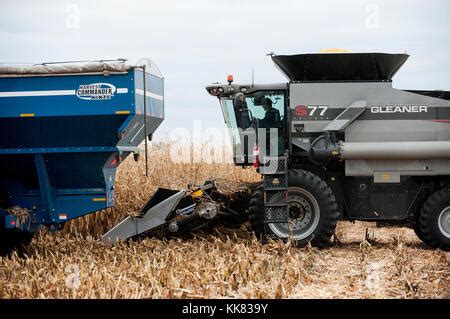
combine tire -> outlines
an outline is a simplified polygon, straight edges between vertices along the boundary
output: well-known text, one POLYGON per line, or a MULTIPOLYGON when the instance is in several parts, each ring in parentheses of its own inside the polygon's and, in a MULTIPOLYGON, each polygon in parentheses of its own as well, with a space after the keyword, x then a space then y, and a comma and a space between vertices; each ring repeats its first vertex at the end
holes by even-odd
POLYGON ((447 187, 436 192, 430 196, 424 204, 419 215, 416 233, 418 233, 418 237, 425 243, 431 247, 449 251, 450 249, 450 188, 447 187))
POLYGON ((425 242, 425 241, 422 234, 420 229, 419 222, 420 212, 414 215, 412 222, 412 228, 414 231, 417 237, 423 242, 425 242))
POLYGON ((310 243, 314 246, 319 247, 323 247, 328 245, 333 234, 334 234, 339 215, 336 199, 332 190, 321 178, 310 172, 302 170, 290 170, 289 175, 288 211, 291 222, 290 228, 287 223, 273 223, 269 224, 265 227, 264 221, 265 217, 264 208, 264 195, 262 186, 256 189, 251 200, 249 209, 250 215, 250 219, 254 232, 259 236, 267 235, 271 237, 285 239, 290 238, 295 241, 299 247, 303 247, 310 243))

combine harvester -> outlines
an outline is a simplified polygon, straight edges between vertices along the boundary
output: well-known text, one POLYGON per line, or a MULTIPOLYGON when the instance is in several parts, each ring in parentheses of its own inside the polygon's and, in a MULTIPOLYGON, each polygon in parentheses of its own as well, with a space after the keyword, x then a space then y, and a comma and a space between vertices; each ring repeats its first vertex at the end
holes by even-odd
POLYGON ((13 248, 27 244, 38 229, 45 225, 52 230, 59 230, 69 220, 113 206, 114 202, 114 185, 116 168, 130 153, 139 154, 138 145, 155 131, 164 119, 164 99, 163 78, 155 63, 146 59, 135 65, 129 65, 125 59, 87 62, 51 63, 28 66, 0 66, 0 251, 7 254, 13 248))
MULTIPOLYGON (((330 242, 338 220, 357 220, 411 225, 420 239, 430 246, 448 250, 450 246, 450 154, 449 91, 418 91, 393 89, 392 78, 409 57, 404 54, 361 53, 331 53, 327 54, 304 54, 288 56, 272 56, 273 62, 289 80, 289 83, 266 84, 235 84, 230 76, 227 84, 216 84, 206 87, 208 93, 218 98, 227 124, 232 133, 235 165, 256 166, 264 181, 254 192, 247 209, 233 210, 240 221, 250 220, 253 230, 260 236, 295 240, 300 247, 310 243, 321 248, 330 242)), ((127 218, 104 236, 104 242, 114 242, 163 228, 176 233, 195 220, 197 228, 205 225, 225 209, 206 191, 212 187, 209 183, 197 190, 160 190, 143 210, 138 218, 127 218)), ((243 195, 239 206, 246 202, 243 195)))
POLYGON ((256 164, 264 182, 254 193, 249 209, 251 225, 256 233, 284 239, 291 238, 301 247, 309 243, 321 247, 329 244, 338 220, 358 220, 411 225, 420 239, 430 246, 448 250, 450 246, 450 93, 445 91, 418 91, 393 89, 392 78, 410 56, 404 54, 360 53, 334 53, 326 54, 272 55, 272 60, 281 72, 289 79, 288 83, 259 85, 247 84, 233 84, 231 78, 228 84, 207 86, 207 91, 219 99, 226 122, 232 131, 235 145, 235 164, 244 166, 256 164), (271 130, 270 149, 266 140, 267 130, 271 130), (259 154, 253 151, 254 143, 259 147, 259 154))

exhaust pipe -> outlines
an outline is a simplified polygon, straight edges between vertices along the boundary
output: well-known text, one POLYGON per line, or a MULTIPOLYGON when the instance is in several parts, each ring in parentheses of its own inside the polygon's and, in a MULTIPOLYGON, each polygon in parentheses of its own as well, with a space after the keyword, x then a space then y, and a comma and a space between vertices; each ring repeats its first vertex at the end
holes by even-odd
POLYGON ((437 159, 450 159, 450 141, 421 141, 417 142, 348 142, 342 142, 339 147, 340 158, 344 160, 392 160, 437 159))
POLYGON ((432 159, 450 159, 450 141, 438 141, 396 142, 337 142, 332 134, 327 133, 320 136, 311 144, 309 154, 312 161, 323 163, 332 159, 337 160, 409 160, 432 159))

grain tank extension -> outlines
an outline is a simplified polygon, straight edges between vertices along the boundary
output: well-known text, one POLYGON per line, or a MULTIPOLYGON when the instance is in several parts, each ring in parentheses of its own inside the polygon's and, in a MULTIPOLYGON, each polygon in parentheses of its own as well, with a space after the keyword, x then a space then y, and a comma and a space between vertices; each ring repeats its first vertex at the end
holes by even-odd
POLYGON ((75 218, 113 206, 114 202, 114 184, 116 168, 129 154, 139 152, 138 145, 148 136, 152 135, 164 118, 164 102, 163 77, 155 64, 147 58, 136 65, 131 65, 123 59, 110 61, 55 63, 21 66, 0 65, 0 227, 1 251, 7 251, 12 247, 28 242, 35 231, 44 225, 53 230, 59 230, 64 223, 75 218))
POLYGON ((206 88, 208 93, 218 98, 227 124, 232 131, 235 164, 243 166, 256 165, 263 178, 263 183, 255 192, 249 208, 251 222, 256 233, 277 238, 292 238, 301 246, 311 243, 317 246, 326 246, 333 234, 338 220, 359 220, 411 225, 420 239, 432 247, 450 249, 450 127, 449 116, 450 104, 448 91, 402 90, 393 87, 392 78, 410 56, 403 54, 363 53, 326 54, 273 55, 272 59, 277 68, 288 78, 289 83, 263 84, 235 84, 230 76, 229 84, 213 84, 206 88))

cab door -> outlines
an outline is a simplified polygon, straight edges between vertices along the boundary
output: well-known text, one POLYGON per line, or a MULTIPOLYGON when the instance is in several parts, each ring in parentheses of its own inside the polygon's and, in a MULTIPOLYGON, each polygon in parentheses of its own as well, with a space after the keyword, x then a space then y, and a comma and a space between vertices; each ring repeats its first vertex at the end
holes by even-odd
POLYGON ((285 116, 287 107, 286 90, 261 90, 246 94, 239 93, 231 97, 221 98, 221 104, 224 118, 230 132, 233 145, 233 155, 235 164, 243 166, 254 165, 256 150, 266 155, 275 156, 283 154, 286 146, 286 120, 285 116), (266 101, 270 101, 271 107, 267 108, 266 101))

